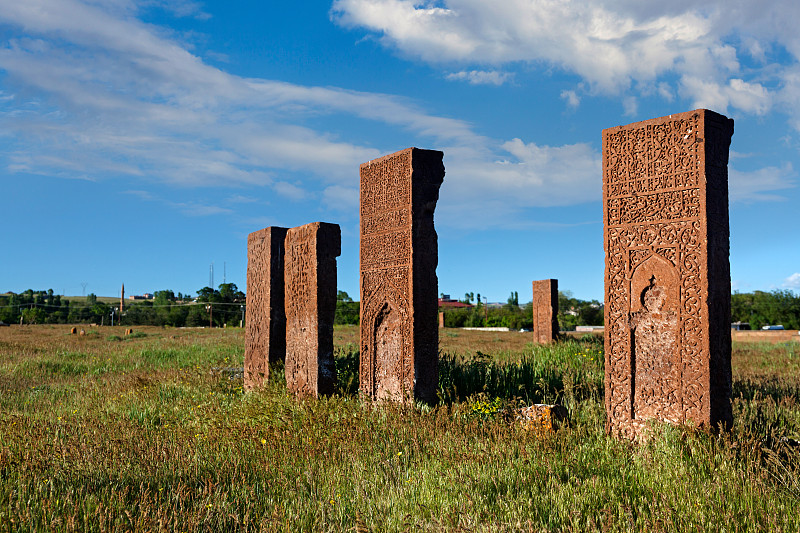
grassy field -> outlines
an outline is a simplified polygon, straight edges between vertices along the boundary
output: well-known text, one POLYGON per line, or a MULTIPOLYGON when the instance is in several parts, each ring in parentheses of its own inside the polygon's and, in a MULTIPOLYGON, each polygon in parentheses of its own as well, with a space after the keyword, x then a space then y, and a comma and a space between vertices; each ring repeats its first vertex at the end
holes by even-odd
POLYGON ((685 427, 654 427, 651 440, 641 445, 617 441, 604 435, 602 344, 592 336, 543 348, 530 344, 531 334, 444 330, 441 335, 441 403, 436 406, 371 405, 357 399, 357 328, 344 326, 335 330, 339 394, 319 401, 295 401, 279 378, 259 393, 243 393, 242 384, 228 369, 243 365, 243 331, 238 329, 196 330, 137 328, 134 336, 124 337, 124 328, 89 328, 85 337, 71 336, 67 326, 14 326, 0 329, 0 531, 111 531, 115 530, 216 531, 800 531, 800 372, 800 344, 734 344, 734 427, 721 435, 685 427), (557 402, 567 406, 571 424, 550 435, 523 430, 513 419, 513 409, 529 402, 557 402))

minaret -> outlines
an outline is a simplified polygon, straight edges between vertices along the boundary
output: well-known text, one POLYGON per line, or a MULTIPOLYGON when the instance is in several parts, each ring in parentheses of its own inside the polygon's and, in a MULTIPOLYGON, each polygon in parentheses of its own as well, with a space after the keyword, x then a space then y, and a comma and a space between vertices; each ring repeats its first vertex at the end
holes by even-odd
POLYGON ((120 310, 119 308, 120 316, 120 320, 122 315, 124 304, 124 284, 123 282, 121 289, 120 310))

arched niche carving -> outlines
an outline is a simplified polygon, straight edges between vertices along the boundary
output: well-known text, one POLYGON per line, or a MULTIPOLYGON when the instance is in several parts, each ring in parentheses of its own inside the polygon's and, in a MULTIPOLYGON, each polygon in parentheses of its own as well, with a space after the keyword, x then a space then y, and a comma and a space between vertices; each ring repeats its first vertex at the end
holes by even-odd
POLYGON ((680 277, 674 265, 668 260, 654 253, 636 267, 631 276, 631 294, 630 312, 634 313, 642 311, 644 307, 643 295, 654 277, 657 281, 657 285, 666 291, 664 305, 668 306, 665 311, 677 311, 679 307, 680 277))
POLYGON ((631 418, 637 420, 655 419, 679 422, 682 418, 680 375, 680 353, 678 348, 679 296, 679 276, 673 264, 659 255, 653 254, 638 266, 631 277, 631 309, 629 321, 631 332, 631 361, 632 373, 631 418))
POLYGON ((372 335, 373 351, 373 377, 374 397, 379 400, 398 401, 403 400, 404 388, 402 367, 403 357, 403 325, 400 312, 391 302, 385 302, 375 316, 372 335))

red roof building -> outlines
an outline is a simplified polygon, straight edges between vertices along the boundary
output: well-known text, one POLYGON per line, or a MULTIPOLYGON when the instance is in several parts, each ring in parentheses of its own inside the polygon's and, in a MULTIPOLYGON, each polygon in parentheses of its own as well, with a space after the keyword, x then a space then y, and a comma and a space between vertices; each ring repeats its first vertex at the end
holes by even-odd
POLYGON ((448 299, 438 298, 438 306, 441 308, 470 308, 474 307, 473 305, 455 300, 447 298, 448 299))

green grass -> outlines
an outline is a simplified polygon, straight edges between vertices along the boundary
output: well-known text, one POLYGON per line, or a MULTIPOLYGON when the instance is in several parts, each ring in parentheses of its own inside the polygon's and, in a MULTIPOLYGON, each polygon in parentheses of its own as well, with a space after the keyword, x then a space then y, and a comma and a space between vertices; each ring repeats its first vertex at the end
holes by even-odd
POLYGON ((244 393, 240 381, 211 369, 242 365, 242 332, 186 332, 174 337, 153 327, 145 337, 122 342, 101 335, 86 342, 58 337, 43 343, 8 342, 0 353, 0 531, 76 530, 261 531, 721 531, 798 531, 800 525, 800 450, 790 439, 800 439, 800 376, 791 347, 734 346, 734 428, 720 435, 687 427, 654 427, 652 439, 642 446, 609 438, 604 432, 602 348, 590 341, 492 352, 489 344, 471 354, 442 352, 439 406, 372 405, 357 398, 357 345, 337 345, 338 395, 314 401, 297 401, 286 393, 280 367, 272 368, 274 378, 263 392, 244 393), (525 403, 558 400, 570 411, 570 425, 545 436, 523 430, 513 419, 513 408, 525 403))

